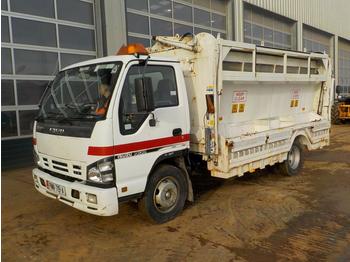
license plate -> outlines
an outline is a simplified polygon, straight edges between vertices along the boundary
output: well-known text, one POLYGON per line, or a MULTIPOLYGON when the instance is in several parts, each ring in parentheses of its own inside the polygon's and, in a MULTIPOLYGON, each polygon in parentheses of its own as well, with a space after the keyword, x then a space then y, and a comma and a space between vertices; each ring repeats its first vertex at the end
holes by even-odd
POLYGON ((47 181, 47 188, 51 191, 57 194, 65 196, 66 195, 65 188, 65 187, 54 183, 49 181, 47 181))

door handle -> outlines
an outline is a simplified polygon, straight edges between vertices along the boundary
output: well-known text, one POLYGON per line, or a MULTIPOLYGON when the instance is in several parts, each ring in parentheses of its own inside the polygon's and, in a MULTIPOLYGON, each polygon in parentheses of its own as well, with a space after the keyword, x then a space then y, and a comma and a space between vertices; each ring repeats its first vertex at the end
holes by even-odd
POLYGON ((177 128, 173 129, 173 133, 172 131, 173 135, 174 136, 178 136, 182 135, 182 129, 180 128, 177 128))

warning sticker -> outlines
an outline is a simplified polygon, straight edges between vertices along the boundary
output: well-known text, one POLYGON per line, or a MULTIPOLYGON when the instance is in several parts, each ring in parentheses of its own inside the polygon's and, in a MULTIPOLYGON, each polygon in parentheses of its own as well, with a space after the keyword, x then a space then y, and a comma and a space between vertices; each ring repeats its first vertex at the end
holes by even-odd
POLYGON ((301 89, 299 88, 293 88, 291 91, 291 97, 292 101, 293 99, 295 100, 299 100, 300 98, 301 89))
POLYGON ((232 106, 232 113, 241 113, 245 111, 245 104, 243 103, 239 104, 237 103, 233 103, 232 106))
POLYGON ((233 97, 232 102, 235 103, 243 103, 247 101, 247 93, 249 93, 245 90, 241 91, 234 91, 233 93, 233 97))
POLYGON ((214 85, 208 85, 206 90, 206 94, 213 94, 214 90, 214 85))
POLYGON ((232 104, 232 113, 237 113, 238 111, 238 104, 232 104))
POLYGON ((291 100, 290 107, 298 107, 299 103, 299 101, 301 94, 301 89, 299 88, 295 88, 291 89, 291 100))
POLYGON ((244 112, 245 104, 239 104, 239 112, 244 112))
POLYGON ((290 107, 298 107, 299 103, 299 100, 295 99, 292 99, 291 102, 290 107))

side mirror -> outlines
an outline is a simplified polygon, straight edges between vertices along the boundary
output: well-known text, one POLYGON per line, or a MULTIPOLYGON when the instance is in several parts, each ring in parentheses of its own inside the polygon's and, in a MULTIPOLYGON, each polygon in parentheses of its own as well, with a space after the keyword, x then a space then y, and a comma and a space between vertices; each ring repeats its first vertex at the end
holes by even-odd
POLYGON ((336 87, 336 93, 339 94, 342 92, 342 86, 338 85, 336 87))
POLYGON ((136 78, 134 84, 135 82, 135 92, 137 107, 138 112, 145 112, 149 113, 153 111, 155 108, 154 104, 153 91, 152 83, 151 78, 147 77, 142 77, 144 78, 136 78))

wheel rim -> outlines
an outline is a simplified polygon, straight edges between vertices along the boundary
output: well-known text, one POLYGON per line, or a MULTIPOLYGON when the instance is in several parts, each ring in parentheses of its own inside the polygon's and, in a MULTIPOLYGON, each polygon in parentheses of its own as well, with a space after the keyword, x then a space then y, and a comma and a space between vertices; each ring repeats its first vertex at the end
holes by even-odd
POLYGON ((179 188, 178 184, 176 180, 170 177, 165 177, 159 181, 155 189, 153 197, 154 205, 157 209, 159 212, 166 213, 172 210, 176 205, 178 201, 179 192, 179 188))
POLYGON ((300 151, 298 147, 296 146, 292 146, 292 147, 288 154, 288 161, 289 165, 292 169, 296 169, 299 165, 300 161, 300 151))

